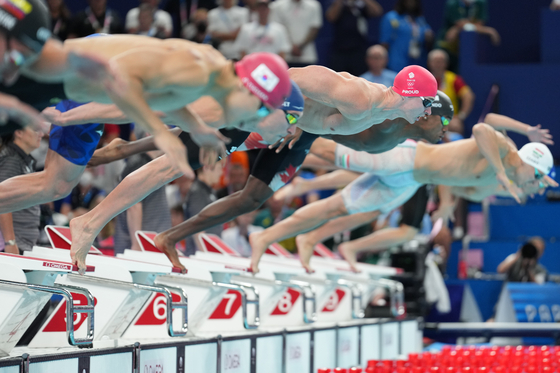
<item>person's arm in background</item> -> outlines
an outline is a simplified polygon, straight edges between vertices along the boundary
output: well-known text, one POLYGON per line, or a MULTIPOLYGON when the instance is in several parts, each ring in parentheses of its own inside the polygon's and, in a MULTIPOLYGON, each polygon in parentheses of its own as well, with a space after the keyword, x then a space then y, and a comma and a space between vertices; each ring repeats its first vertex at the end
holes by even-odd
POLYGON ((15 231, 14 233, 12 214, 9 213, 5 214, 0 214, 0 230, 4 239, 5 245, 4 252, 14 254, 19 254, 19 249, 17 243, 13 245, 8 245, 7 242, 13 240, 15 241, 15 231))
POLYGON ((140 251, 141 250, 139 246, 138 241, 135 236, 136 231, 142 230, 142 220, 143 216, 142 201, 129 208, 126 212, 127 222, 127 226, 130 238, 131 246, 132 250, 140 251))
POLYGON ((328 22, 335 23, 339 18, 341 13, 344 6, 344 0, 334 0, 329 6, 326 11, 325 13, 325 17, 328 22))
POLYGON ((380 24, 380 30, 379 43, 383 46, 389 51, 391 43, 394 38, 394 31, 393 24, 391 21, 390 15, 388 13, 382 17, 380 24))
POLYGON ((454 89, 460 99, 460 107, 457 113, 453 117, 450 123, 448 131, 456 132, 464 135, 464 122, 470 114, 472 110, 474 105, 475 96, 470 88, 464 81, 461 77, 457 75, 454 84, 454 89))
POLYGON ((282 31, 278 33, 278 37, 275 43, 277 46, 278 54, 281 58, 285 59, 286 58, 286 54, 290 52, 292 48, 288 34, 288 33, 284 25, 283 25, 279 23, 276 25, 280 27, 278 29, 282 31))
POLYGON ((320 28, 321 30, 323 20, 322 19, 322 9, 321 4, 317 1, 308 3, 313 6, 314 10, 313 14, 309 21, 309 30, 305 38, 301 43, 292 45, 292 49, 291 54, 295 56, 301 56, 303 49, 310 43, 314 42, 318 35, 320 28))
POLYGON ((249 23, 243 25, 240 30, 235 39, 234 46, 235 49, 239 52, 240 56, 240 58, 243 58, 247 53, 247 51, 250 45, 250 38, 248 32, 249 23))
POLYGON ((513 265, 520 257, 520 255, 519 250, 516 254, 512 254, 507 257, 498 265, 497 270, 498 273, 507 273, 513 265))
POLYGON ((503 130, 510 131, 524 135, 528 137, 531 142, 541 142, 548 145, 554 145, 554 143, 548 129, 541 129, 541 125, 533 126, 524 123, 503 115, 492 113, 488 113, 484 119, 484 122, 488 124, 497 130, 503 130))
POLYGON ((364 0, 365 6, 365 14, 366 16, 371 18, 378 17, 382 15, 383 15, 383 8, 377 1, 373 0, 364 0))

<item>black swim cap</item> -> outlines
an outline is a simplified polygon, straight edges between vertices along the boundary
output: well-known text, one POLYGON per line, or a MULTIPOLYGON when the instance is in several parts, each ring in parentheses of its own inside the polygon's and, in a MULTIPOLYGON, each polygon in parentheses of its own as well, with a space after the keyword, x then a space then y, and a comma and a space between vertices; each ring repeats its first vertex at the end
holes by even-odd
POLYGON ((39 53, 42 49, 47 40, 51 37, 51 20, 47 6, 40 0, 0 0, 0 29, 26 46, 35 52, 39 53))
POLYGON ((437 115, 448 118, 448 119, 452 119, 454 114, 454 110, 452 102, 448 96, 443 92, 438 90, 434 100, 431 107, 431 111, 432 115, 437 115))

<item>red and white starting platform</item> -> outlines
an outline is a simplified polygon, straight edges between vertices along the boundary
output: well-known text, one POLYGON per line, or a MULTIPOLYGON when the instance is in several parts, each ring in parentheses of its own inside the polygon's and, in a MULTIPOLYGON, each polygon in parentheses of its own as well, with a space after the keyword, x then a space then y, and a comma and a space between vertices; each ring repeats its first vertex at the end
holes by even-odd
POLYGON ((248 273, 249 259, 242 257, 215 235, 200 235, 203 250, 193 256, 179 258, 188 271, 185 275, 171 266, 167 258, 153 244, 153 232, 136 232, 142 251, 127 250, 116 257, 106 256, 94 247, 90 250, 86 275, 78 275, 69 260, 70 234, 66 227, 46 227, 53 248, 37 247, 21 256, 0 253, 0 373, 103 373, 107 372, 130 373, 311 373, 322 367, 365 365, 368 360, 391 359, 421 350, 421 334, 416 320, 405 319, 402 284, 385 278, 400 272, 394 268, 360 264, 360 273, 352 272, 346 262, 336 258, 325 248, 317 247, 312 262, 315 272, 306 274, 297 259, 279 245, 271 245, 263 257, 258 274, 248 273), (392 319, 363 319, 364 309, 374 294, 384 290, 389 300, 392 319))

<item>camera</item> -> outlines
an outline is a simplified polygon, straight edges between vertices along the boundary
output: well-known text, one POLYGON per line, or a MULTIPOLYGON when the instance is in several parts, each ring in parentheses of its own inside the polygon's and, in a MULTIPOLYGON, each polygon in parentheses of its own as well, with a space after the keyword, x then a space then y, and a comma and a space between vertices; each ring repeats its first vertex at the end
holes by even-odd
POLYGON ((536 259, 538 255, 538 250, 532 243, 528 242, 526 244, 525 242, 521 248, 521 257, 527 259, 536 259))

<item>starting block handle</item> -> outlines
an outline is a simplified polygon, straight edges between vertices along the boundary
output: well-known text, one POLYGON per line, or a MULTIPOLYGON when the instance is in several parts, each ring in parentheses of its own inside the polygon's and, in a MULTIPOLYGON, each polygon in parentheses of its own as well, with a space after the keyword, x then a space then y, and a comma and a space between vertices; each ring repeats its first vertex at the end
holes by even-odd
POLYGON ((250 284, 244 283, 229 283, 213 282, 213 285, 238 291, 242 297, 242 313, 243 321, 245 329, 257 329, 260 324, 260 309, 259 292, 255 287, 250 284), (255 308, 255 316, 252 324, 248 319, 248 314, 247 310, 249 305, 253 305, 255 308), (247 296, 247 290, 250 290, 254 295, 254 299, 250 300, 247 296))
POLYGON ((92 345, 94 336, 94 299, 90 292, 86 289, 74 286, 66 285, 64 287, 59 285, 53 286, 40 285, 0 280, 0 286, 19 288, 23 290, 28 290, 60 295, 66 299, 66 304, 67 322, 66 329, 68 341, 70 345, 77 346, 92 345), (74 331, 73 315, 76 313, 86 313, 88 318, 86 338, 75 338, 74 331), (87 306, 75 306, 73 300, 74 299, 68 288, 85 296, 88 302, 87 306))
POLYGON ((362 292, 355 283, 349 281, 340 279, 335 282, 338 286, 344 287, 350 290, 351 294, 351 299, 352 319, 360 319, 364 318, 365 314, 364 310, 362 307, 362 299, 363 297, 362 292))
POLYGON ((166 285, 165 286, 159 285, 155 286, 133 283, 132 286, 138 289, 163 294, 166 298, 166 303, 167 307, 166 312, 166 323, 168 330, 168 335, 171 337, 182 337, 186 335, 188 330, 188 299, 186 293, 180 288, 171 287, 166 285), (172 313, 174 309, 181 309, 183 312, 183 322, 179 331, 174 329, 172 313), (181 297, 181 301, 177 303, 173 303, 171 291, 167 289, 174 289, 181 297))
POLYGON ((168 291, 169 295, 169 296, 165 293, 167 300, 167 322, 168 332, 169 336, 174 337, 179 337, 186 336, 188 331, 188 296, 182 288, 165 285, 166 286, 158 285, 160 286, 168 291), (173 323, 172 311, 176 309, 181 310, 182 314, 182 322, 181 326, 179 330, 175 330, 173 323), (170 289, 181 297, 181 300, 178 302, 173 302, 171 293, 169 291, 170 289))
POLYGON ((59 286, 61 285, 55 285, 55 287, 61 288, 68 293, 66 301, 66 309, 67 337, 70 345, 87 345, 93 343, 94 331, 94 299, 90 292, 87 289, 71 285, 59 286), (73 315, 76 314, 87 314, 86 338, 75 338, 74 333, 74 328, 73 315), (74 292, 84 295, 87 300, 87 305, 74 305, 73 298, 68 289, 74 292))
POLYGON ((394 280, 386 279, 379 279, 375 280, 369 280, 372 282, 387 289, 390 295, 391 308, 391 312, 394 317, 402 316, 405 312, 404 301, 404 289, 403 284, 399 282, 394 280))
POLYGON ((286 287, 298 289, 302 293, 303 299, 303 320, 305 324, 311 324, 317 321, 316 303, 316 295, 315 290, 313 286, 307 283, 300 281, 292 280, 288 282, 281 281, 277 281, 278 284, 286 287), (308 305, 311 305, 311 310, 309 310, 308 305))

